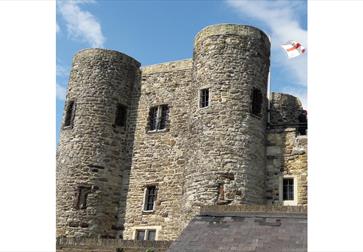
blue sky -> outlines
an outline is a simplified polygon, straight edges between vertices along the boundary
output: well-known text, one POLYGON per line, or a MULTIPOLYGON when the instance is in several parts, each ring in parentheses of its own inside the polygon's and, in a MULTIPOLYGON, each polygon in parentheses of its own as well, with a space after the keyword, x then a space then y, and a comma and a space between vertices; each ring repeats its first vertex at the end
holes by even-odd
POLYGON ((145 1, 137 0, 133 1, 81 0, 73 1, 65 0, 61 1, 57 0, 57 7, 57 125, 57 140, 59 136, 59 132, 64 105, 64 101, 73 55, 78 51, 85 48, 98 47, 116 50, 127 54, 139 61, 142 65, 146 65, 188 58, 192 58, 193 40, 198 31, 208 25, 220 23, 232 23, 252 25, 261 29, 271 37, 272 44, 271 53, 271 87, 272 91, 289 93, 298 96, 303 103, 305 108, 307 107, 306 91, 307 81, 307 54, 289 60, 279 46, 289 40, 296 40, 300 42, 307 48, 307 2, 303 0, 249 1, 224 0, 218 1, 145 1))

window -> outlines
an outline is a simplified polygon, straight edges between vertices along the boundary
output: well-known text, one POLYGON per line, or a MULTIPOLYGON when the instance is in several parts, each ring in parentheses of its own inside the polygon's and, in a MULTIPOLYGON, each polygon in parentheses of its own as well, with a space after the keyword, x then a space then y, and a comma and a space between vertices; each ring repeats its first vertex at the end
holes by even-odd
POLYGON ((136 240, 144 240, 145 236, 145 230, 136 230, 136 240))
POLYGON ((136 229, 135 239, 138 240, 148 240, 152 241, 156 240, 156 229, 138 229, 137 231, 136 229))
POLYGON ((85 209, 87 206, 87 197, 91 190, 91 187, 89 186, 79 186, 76 191, 75 195, 74 206, 75 209, 85 209))
POLYGON ((209 106, 209 90, 208 88, 206 89, 201 89, 200 92, 200 108, 207 107, 209 106))
POLYGON ((262 94, 260 90, 256 88, 253 88, 251 100, 252 100, 251 112, 252 114, 257 116, 261 116, 262 100, 262 94))
POLYGON ((72 127, 73 125, 74 116, 75 112, 75 102, 73 101, 69 101, 66 108, 66 114, 63 127, 72 127))
POLYGON ((284 175, 280 180, 279 196, 279 200, 281 201, 283 205, 290 206, 288 205, 293 206, 298 204, 298 198, 297 194, 298 186, 298 181, 297 176, 293 175, 284 175))
POLYGON ((289 200, 293 201, 294 199, 294 179, 292 178, 284 178, 283 181, 283 200, 289 200))
POLYGON ((115 121, 114 125, 118 127, 124 127, 126 125, 127 107, 121 104, 118 104, 117 107, 116 112, 115 121))
POLYGON ((157 131, 166 129, 167 125, 169 112, 169 108, 168 105, 161 105, 159 106, 151 107, 149 111, 149 123, 148 127, 149 131, 157 131))
POLYGON ((148 186, 145 190, 144 206, 143 209, 145 211, 153 211, 154 209, 154 204, 156 199, 156 195, 157 191, 156 186, 148 186))

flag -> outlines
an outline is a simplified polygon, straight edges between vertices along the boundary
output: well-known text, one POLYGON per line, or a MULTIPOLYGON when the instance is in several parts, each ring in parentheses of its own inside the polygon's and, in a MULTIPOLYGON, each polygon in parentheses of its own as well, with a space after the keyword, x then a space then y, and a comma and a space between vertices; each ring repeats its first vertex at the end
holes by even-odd
POLYGON ((288 42, 282 45, 281 46, 287 54, 288 58, 290 59, 301 55, 304 54, 305 50, 305 49, 299 42, 295 41, 288 41, 288 42))

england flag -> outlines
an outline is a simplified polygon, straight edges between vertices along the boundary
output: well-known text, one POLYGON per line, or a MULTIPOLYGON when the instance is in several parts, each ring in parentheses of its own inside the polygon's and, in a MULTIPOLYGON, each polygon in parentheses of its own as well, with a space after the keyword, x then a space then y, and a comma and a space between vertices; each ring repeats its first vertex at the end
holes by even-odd
POLYGON ((290 59, 296 57, 305 53, 305 49, 299 42, 295 41, 288 41, 288 42, 282 45, 281 46, 287 54, 288 58, 290 59))

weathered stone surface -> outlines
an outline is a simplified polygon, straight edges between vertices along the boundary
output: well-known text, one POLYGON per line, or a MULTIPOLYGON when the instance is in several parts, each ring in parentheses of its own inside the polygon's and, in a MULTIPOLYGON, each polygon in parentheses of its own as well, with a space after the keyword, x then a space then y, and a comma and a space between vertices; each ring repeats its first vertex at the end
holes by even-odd
POLYGON ((255 27, 225 24, 206 27, 195 38, 193 58, 143 67, 131 57, 115 51, 100 49, 89 49, 81 51, 74 57, 65 106, 71 101, 76 102, 72 125, 62 128, 57 154, 57 237, 110 238, 133 240, 136 229, 157 229, 157 240, 175 240, 200 208, 207 205, 236 206, 243 204, 279 204, 278 179, 284 174, 296 174, 299 178, 299 205, 307 205, 306 137, 295 137, 295 128, 287 130, 291 122, 295 123, 302 109, 296 97, 274 94, 272 103, 271 122, 282 123, 283 127, 274 128, 267 124, 267 80, 269 65, 270 44, 266 35, 255 27), (148 131, 150 107, 168 105, 169 111, 165 129, 152 132, 148 131), (147 186, 155 186, 157 190, 154 211, 143 212, 144 193, 147 186), (261 114, 257 116, 251 113, 252 91, 256 87, 263 96, 261 114), (127 107, 126 126, 115 126, 115 119, 118 103, 127 107), (201 88, 209 88, 210 102, 208 107, 199 108, 200 93, 201 88))

